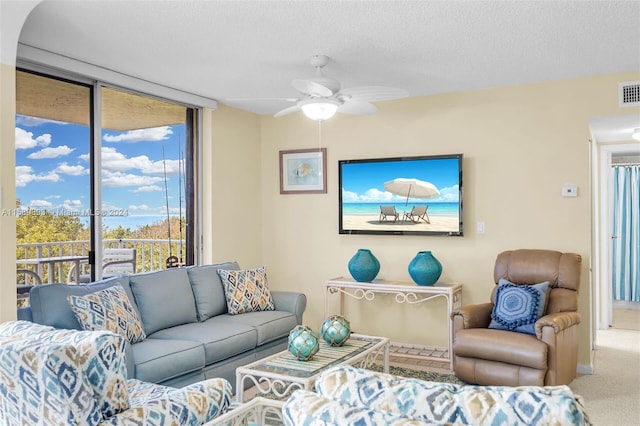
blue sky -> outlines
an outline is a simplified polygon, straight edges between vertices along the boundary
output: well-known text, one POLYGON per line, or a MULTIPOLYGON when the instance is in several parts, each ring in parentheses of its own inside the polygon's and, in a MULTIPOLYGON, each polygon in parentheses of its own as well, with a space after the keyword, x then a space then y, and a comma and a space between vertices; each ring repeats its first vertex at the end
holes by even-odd
POLYGON ((432 183, 441 192, 438 197, 430 198, 428 202, 457 202, 459 197, 458 180, 458 161, 455 157, 448 159, 427 159, 407 161, 394 161, 355 163, 344 164, 342 171, 342 200, 347 203, 356 202, 385 202, 389 203, 396 202, 404 202, 406 197, 398 196, 385 191, 384 182, 399 178, 414 178, 432 183))
MULTIPOLYGON (((179 186, 180 155, 184 156, 184 125, 119 132, 104 129, 102 135, 102 184, 103 210, 126 210, 129 216, 143 216, 154 217, 149 223, 156 222, 157 216, 166 215, 165 179, 164 170, 166 166, 170 214, 179 215, 179 197, 182 192, 179 186), (164 146, 166 162, 162 160, 164 146)), ((46 209, 54 212, 83 211, 89 208, 89 128, 85 126, 17 116, 15 133, 16 149, 16 193, 23 206, 38 209, 46 209)), ((184 196, 181 204, 184 212, 184 196)))

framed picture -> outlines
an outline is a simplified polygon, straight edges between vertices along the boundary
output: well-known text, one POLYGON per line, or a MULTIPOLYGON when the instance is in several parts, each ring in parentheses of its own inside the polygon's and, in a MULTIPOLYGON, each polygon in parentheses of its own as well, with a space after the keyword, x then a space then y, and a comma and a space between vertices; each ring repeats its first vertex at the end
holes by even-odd
POLYGON ((315 193, 327 193, 326 164, 326 148, 318 148, 316 149, 305 149, 280 151, 280 194, 286 194, 315 193))

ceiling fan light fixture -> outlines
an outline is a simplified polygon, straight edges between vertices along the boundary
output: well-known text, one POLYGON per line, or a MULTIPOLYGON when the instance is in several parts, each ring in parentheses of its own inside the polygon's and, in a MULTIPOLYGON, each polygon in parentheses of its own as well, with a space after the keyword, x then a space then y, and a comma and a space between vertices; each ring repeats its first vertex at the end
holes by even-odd
POLYGON ((640 128, 635 128, 632 134, 632 139, 639 141, 640 141, 640 128))
POLYGON ((316 121, 322 121, 327 120, 334 116, 340 104, 338 100, 328 99, 312 99, 303 101, 298 105, 305 115, 309 118, 316 121))

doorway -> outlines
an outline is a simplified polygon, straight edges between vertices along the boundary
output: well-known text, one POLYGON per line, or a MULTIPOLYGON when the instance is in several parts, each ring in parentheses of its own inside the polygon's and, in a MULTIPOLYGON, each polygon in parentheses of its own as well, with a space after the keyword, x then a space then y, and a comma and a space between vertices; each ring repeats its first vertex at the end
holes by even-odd
MULTIPOLYGON (((640 143, 633 141, 628 137, 624 140, 609 140, 605 137, 599 137, 594 131, 594 160, 593 164, 594 188, 594 255, 594 310, 596 314, 597 329, 620 328, 640 329, 640 303, 616 302, 613 295, 612 265, 613 247, 612 240, 613 232, 613 166, 616 161, 629 162, 628 158, 640 159, 640 143)), ((640 118, 637 114, 629 117, 629 134, 635 128, 640 126, 640 118)), ((620 124, 620 117, 615 117, 620 124)))

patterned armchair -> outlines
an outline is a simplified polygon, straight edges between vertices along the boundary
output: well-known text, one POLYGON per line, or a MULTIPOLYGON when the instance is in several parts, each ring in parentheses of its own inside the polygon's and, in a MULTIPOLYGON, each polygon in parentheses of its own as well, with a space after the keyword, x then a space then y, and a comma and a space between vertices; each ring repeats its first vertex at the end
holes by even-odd
POLYGON ((106 331, 89 331, 61 330, 24 321, 14 321, 0 325, 0 424, 9 426, 29 424, 64 425, 118 425, 133 424, 200 425, 225 412, 229 404, 231 395, 231 385, 225 379, 209 379, 178 389, 127 379, 123 336, 106 331))
POLYGON ((385 424, 397 426, 404 425, 529 425, 533 426, 564 425, 586 426, 591 425, 580 396, 574 394, 568 386, 550 386, 546 387, 528 386, 515 387, 458 385, 403 378, 342 365, 325 371, 315 383, 315 392, 297 389, 284 404, 282 411, 285 425, 330 425, 356 424, 365 426, 385 424))

